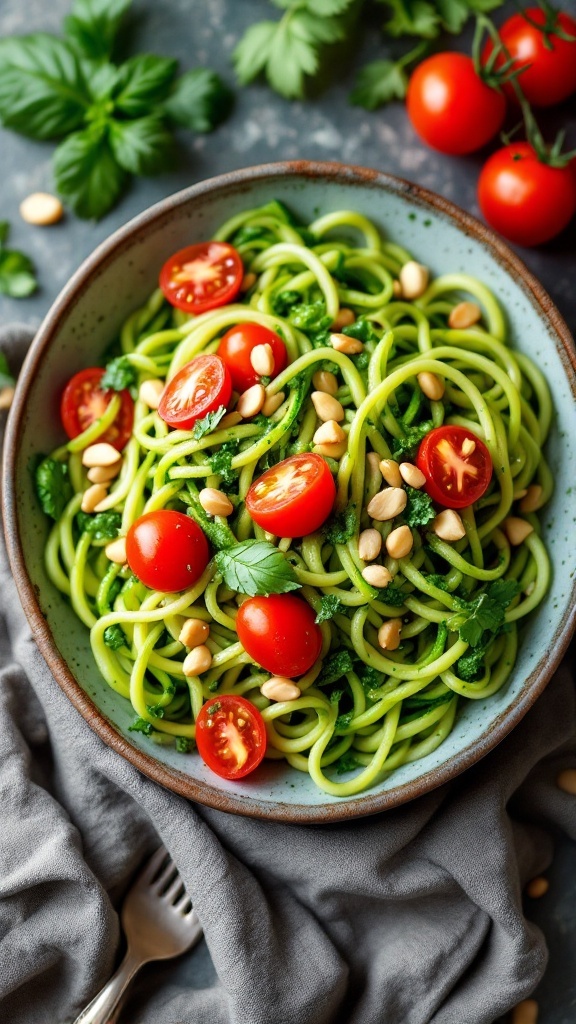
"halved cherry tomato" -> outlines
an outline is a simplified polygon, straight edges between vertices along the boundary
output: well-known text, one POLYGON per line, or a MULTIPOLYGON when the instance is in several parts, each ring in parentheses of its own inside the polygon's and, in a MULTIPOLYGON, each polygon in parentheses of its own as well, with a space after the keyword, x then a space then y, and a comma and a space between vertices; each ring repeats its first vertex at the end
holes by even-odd
POLYGON ((222 406, 228 407, 232 392, 232 381, 226 365, 219 355, 213 354, 205 354, 195 358, 183 366, 167 384, 162 394, 158 408, 158 412, 161 418, 172 427, 180 429, 190 429, 196 421, 222 406))
POLYGON ((262 528, 281 537, 300 537, 312 533, 322 525, 332 510, 336 495, 336 487, 327 463, 321 456, 314 453, 303 453, 291 456, 271 468, 252 484, 246 497, 246 506, 251 517, 262 528))
POLYGON ((242 261, 238 252, 228 243, 216 241, 208 241, 189 246, 175 253, 162 267, 159 280, 160 287, 168 301, 178 308, 192 314, 198 314, 231 302, 239 292, 244 272, 242 261))
POLYGON ((315 612, 302 598, 289 594, 272 594, 250 598, 241 605, 236 620, 236 629, 242 646, 254 661, 273 674, 291 678, 305 673, 314 665, 320 654, 322 646, 322 633, 315 621, 315 612))
POLYGON ((209 550, 206 538, 199 526, 188 515, 172 510, 164 509, 143 514, 129 529, 126 539, 126 555, 128 564, 133 573, 150 589, 165 592, 176 592, 192 586, 201 575, 209 561, 209 550))
POLYGON ((98 438, 98 442, 108 442, 119 451, 124 448, 131 436, 134 416, 134 404, 128 390, 117 391, 101 389, 100 382, 105 372, 101 367, 91 367, 78 372, 70 379, 63 392, 60 409, 62 422, 67 435, 71 439, 75 438, 102 416, 115 395, 119 393, 121 400, 120 411, 112 425, 98 438))
POLYGON ((207 701, 202 707, 196 720, 196 733, 195 738, 198 751, 209 768, 221 777, 228 779, 239 779, 253 771, 261 762, 265 754, 267 737, 264 722, 258 709, 243 697, 230 694, 223 694, 207 701))
MULTIPOLYGON (((518 79, 521 89, 529 103, 536 106, 545 107, 560 103, 576 90, 576 20, 563 12, 555 12, 548 29, 551 15, 541 7, 531 7, 511 16, 498 31, 506 50, 496 58, 495 67, 499 67, 510 58, 514 61, 513 67, 523 69, 518 79)), ((483 50, 482 59, 484 64, 494 49, 494 42, 490 39, 483 50)), ((505 84, 504 91, 512 99, 516 98, 513 88, 505 84)))
POLYGON ((251 363, 250 358, 253 349, 258 345, 269 344, 272 350, 274 361, 274 367, 271 377, 277 376, 285 368, 287 361, 287 354, 285 345, 278 335, 264 326, 254 323, 242 323, 228 330, 223 336, 217 351, 224 360, 231 374, 234 388, 241 392, 259 382, 260 377, 255 371, 251 363))
POLYGON ((425 489, 433 500, 449 508, 461 508, 471 505, 484 494, 490 482, 493 468, 490 454, 482 439, 463 427, 446 425, 431 430, 424 438, 420 445, 417 456, 417 465, 426 477, 425 489))

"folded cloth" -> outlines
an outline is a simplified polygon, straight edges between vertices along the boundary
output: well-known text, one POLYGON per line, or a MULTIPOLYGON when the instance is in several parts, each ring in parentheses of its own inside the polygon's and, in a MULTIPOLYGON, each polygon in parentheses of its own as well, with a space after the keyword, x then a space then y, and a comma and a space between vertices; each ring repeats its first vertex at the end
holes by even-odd
MULTIPOLYGON (((65 1024, 73 1019, 111 974, 119 952, 118 906, 137 865, 163 841, 175 861, 202 922, 216 973, 204 988, 194 982, 194 951, 187 958, 187 976, 177 964, 163 968, 162 985, 150 986, 151 967, 145 971, 120 1019, 135 1024, 470 1024, 488 1024, 531 992, 546 968, 544 936, 522 915, 522 885, 549 865, 554 834, 561 830, 576 839, 576 800, 554 785, 559 770, 576 765, 574 691, 568 668, 561 669, 535 707, 497 749, 455 781, 399 809, 341 825, 293 826, 238 817, 195 805, 161 788, 104 745, 65 697, 35 647, 2 551, 0 570, 0 787, 1 797, 0 880, 0 1020, 9 1024, 65 1024)), ((12 329, 0 336, 0 343, 14 366, 30 339, 27 331, 12 329)))

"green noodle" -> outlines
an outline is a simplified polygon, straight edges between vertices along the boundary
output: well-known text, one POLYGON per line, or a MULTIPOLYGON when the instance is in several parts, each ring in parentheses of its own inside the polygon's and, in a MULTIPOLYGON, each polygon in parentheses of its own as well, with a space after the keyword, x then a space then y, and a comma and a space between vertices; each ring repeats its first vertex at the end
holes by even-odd
POLYGON ((512 550, 502 525, 518 498, 533 481, 542 487, 542 504, 551 495, 552 479, 542 453, 553 411, 545 379, 528 358, 508 348, 506 319, 495 298, 481 282, 461 272, 438 277, 415 303, 396 298, 394 281, 411 254, 382 238, 375 225, 358 213, 338 210, 300 228, 279 202, 236 215, 214 237, 236 244, 253 282, 242 301, 192 318, 170 308, 159 290, 126 320, 119 345, 140 383, 150 378, 168 378, 200 352, 214 351, 225 329, 242 322, 256 322, 280 333, 287 347, 289 365, 268 385, 268 394, 285 393, 285 400, 267 424, 265 417, 210 432, 197 441, 189 431, 172 430, 140 400, 136 400, 133 435, 125 449, 122 470, 101 507, 121 514, 121 536, 141 513, 161 508, 198 509, 198 490, 223 484, 210 459, 226 445, 232 450, 226 489, 235 497, 233 516, 215 522, 231 543, 253 538, 273 540, 291 561, 304 598, 318 612, 323 595, 338 599, 334 616, 323 623, 321 660, 298 682, 302 696, 291 702, 269 702, 259 690, 270 674, 254 665, 238 641, 234 626, 241 597, 228 589, 212 560, 196 584, 184 593, 166 594, 148 591, 127 568, 107 561, 104 542, 79 524, 77 516, 87 483, 79 453, 105 431, 119 410, 116 396, 102 419, 52 456, 67 463, 74 494, 51 531, 45 552, 48 575, 90 630, 95 661, 106 682, 134 707, 140 727, 157 743, 193 741, 199 708, 216 692, 246 695, 262 713, 268 733, 267 756, 309 773, 319 788, 333 796, 349 796, 369 788, 399 766, 430 754, 445 740, 464 701, 487 698, 505 685, 515 662, 518 622, 540 603, 549 584, 549 563, 535 515, 527 515, 534 532, 512 550), (373 525, 385 541, 392 524, 369 521, 365 507, 383 483, 368 453, 387 459, 414 428, 430 422, 463 425, 485 440, 495 471, 487 493, 472 507, 461 511, 467 537, 451 545, 425 526, 412 528, 414 545, 409 557, 383 560, 395 579, 388 593, 375 591, 363 577, 357 542, 361 530, 373 525), (317 419, 310 398, 313 372, 327 368, 338 376, 338 397, 344 407, 348 449, 340 460, 328 460, 337 482, 337 510, 353 508, 351 536, 340 543, 323 530, 300 541, 270 537, 254 524, 242 504, 251 483, 264 469, 292 453, 311 450, 317 419), (460 678, 458 665, 472 649, 459 632, 457 617, 495 580, 517 580, 516 594, 507 605, 504 625, 488 637, 474 678, 460 678), (316 304, 328 325, 343 306, 351 309, 368 331, 362 357, 334 351, 326 329, 305 330, 290 310, 279 313, 284 296, 291 296, 292 310, 316 304), (177 637, 187 616, 209 621, 212 665, 201 677, 187 677, 182 668, 186 650, 177 637), (480 304, 483 322, 463 331, 449 328, 447 316, 464 295, 480 304), (384 620, 402 618, 402 644, 396 651, 382 651, 376 638, 384 620), (415 376, 426 370, 447 382, 443 400, 430 402, 420 391, 415 376), (110 627, 121 628, 119 644, 108 645, 110 627))

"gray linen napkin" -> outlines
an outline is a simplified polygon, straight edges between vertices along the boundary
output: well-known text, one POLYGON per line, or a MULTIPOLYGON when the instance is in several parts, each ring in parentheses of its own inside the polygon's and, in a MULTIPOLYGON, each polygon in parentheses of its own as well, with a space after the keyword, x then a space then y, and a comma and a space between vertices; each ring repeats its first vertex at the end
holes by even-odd
MULTIPOLYGON (((303 827, 244 819, 194 805, 154 784, 102 743, 68 701, 40 656, 23 615, 2 549, 0 569, 0 1021, 10 1024, 68 1024, 110 975, 118 955, 120 939, 117 909, 136 866, 162 841, 173 856, 200 917, 217 974, 207 987, 194 982, 194 951, 178 965, 146 971, 120 1020, 141 1024, 489 1024, 532 990, 546 967, 544 936, 522 916, 521 890, 526 881, 546 868, 552 857, 552 835, 560 829, 576 839, 576 800, 554 786, 557 772, 576 763, 574 691, 567 668, 560 670, 540 701, 509 738, 480 763, 451 784, 398 810, 343 825, 303 827)), ((28 332, 12 328, 0 335, 0 344, 15 366, 29 341, 28 332)))

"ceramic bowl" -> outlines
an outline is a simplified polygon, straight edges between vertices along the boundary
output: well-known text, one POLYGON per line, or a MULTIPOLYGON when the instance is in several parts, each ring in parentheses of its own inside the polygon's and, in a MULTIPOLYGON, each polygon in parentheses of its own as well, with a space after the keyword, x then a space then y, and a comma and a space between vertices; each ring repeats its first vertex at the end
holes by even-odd
POLYGON ((297 163, 246 168, 193 186, 153 206, 115 233, 78 270, 50 310, 33 343, 22 372, 8 426, 4 481, 5 520, 11 566, 36 642, 62 689, 100 737, 152 779, 183 796, 231 812, 292 822, 327 822, 369 814, 404 803, 455 777, 490 751, 521 719, 546 686, 568 642, 574 610, 573 548, 574 500, 568 498, 576 476, 576 437, 575 358, 568 329, 547 294, 510 249, 482 224, 447 201, 412 184, 374 171, 341 165, 297 163), (57 405, 63 386, 72 373, 95 362, 129 313, 142 304, 156 284, 159 267, 171 253, 197 239, 207 239, 227 217, 275 198, 281 198, 306 221, 337 208, 353 208, 371 217, 389 238, 408 248, 435 275, 464 269, 486 283, 500 300, 508 316, 513 344, 537 361, 553 390, 556 417, 547 452, 555 479, 555 495, 543 513, 544 534, 553 563, 553 581, 547 597, 524 631, 516 666, 508 685, 490 699, 465 704, 448 739, 430 756, 401 768, 372 790, 349 799, 332 798, 319 791, 308 776, 277 762, 265 764, 253 777, 231 784, 212 775, 196 754, 185 756, 127 730, 134 716, 130 704, 111 690, 98 674, 91 654, 88 632, 47 578, 42 564, 48 525, 34 497, 28 463, 39 447, 48 452, 62 441, 57 405))

